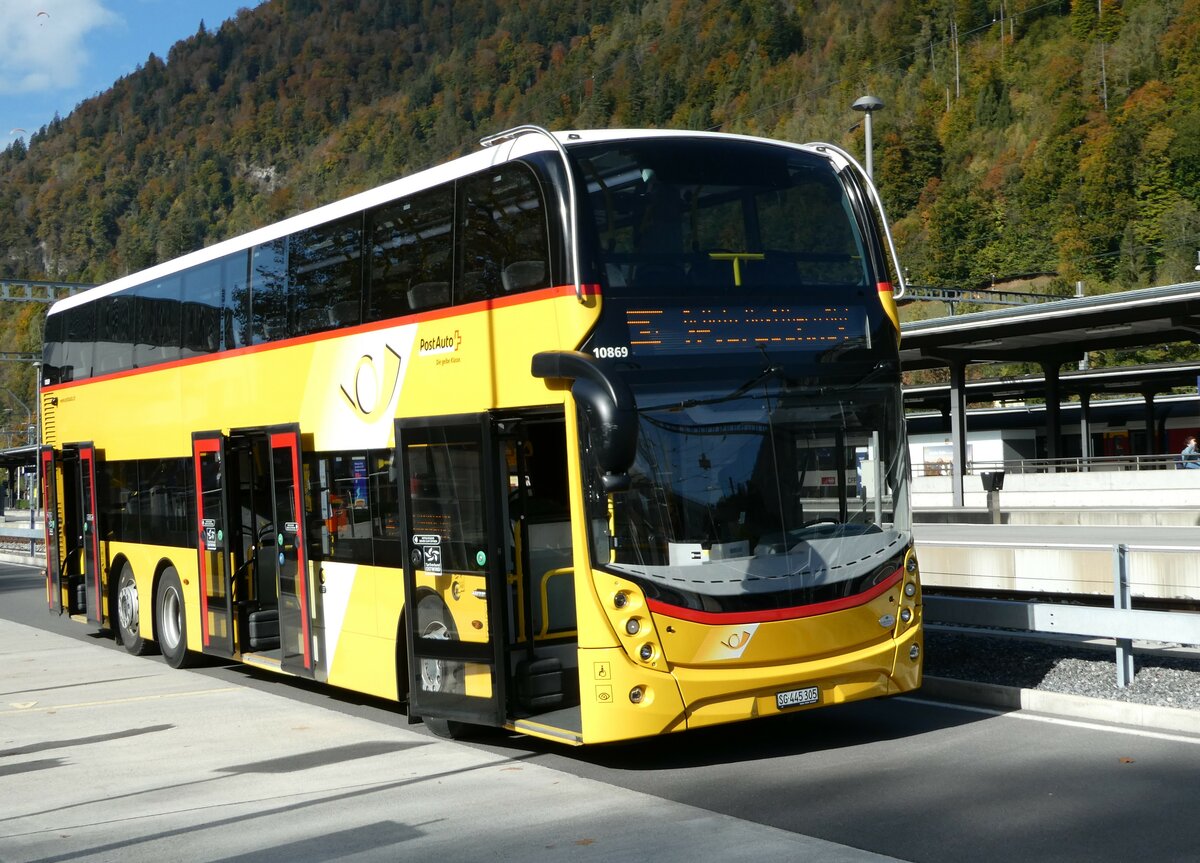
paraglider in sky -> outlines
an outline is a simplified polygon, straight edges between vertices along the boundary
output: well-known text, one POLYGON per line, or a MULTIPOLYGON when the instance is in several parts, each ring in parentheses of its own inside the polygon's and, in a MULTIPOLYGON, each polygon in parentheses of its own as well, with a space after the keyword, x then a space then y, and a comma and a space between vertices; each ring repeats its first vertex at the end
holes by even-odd
MULTIPOLYGON (((38 11, 35 17, 37 19, 44 19, 48 20, 50 16, 48 12, 44 10, 40 10, 42 11, 38 11)), ((39 26, 44 26, 46 20, 39 20, 39 26)))
POLYGON ((10 130, 10 136, 19 133, 23 134, 27 131, 23 128, 17 127, 10 130))

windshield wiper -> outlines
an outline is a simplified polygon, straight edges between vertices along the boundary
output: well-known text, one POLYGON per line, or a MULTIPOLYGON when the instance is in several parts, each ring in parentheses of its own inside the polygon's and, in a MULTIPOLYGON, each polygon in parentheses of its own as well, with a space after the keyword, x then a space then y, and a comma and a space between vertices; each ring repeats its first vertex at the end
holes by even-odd
POLYGON ((782 380, 786 382, 781 366, 772 365, 765 368, 761 373, 739 385, 735 390, 723 395, 700 399, 691 399, 640 408, 639 412, 646 412, 658 410, 681 410, 701 406, 724 403, 735 400, 742 397, 759 384, 773 376, 777 376, 782 380))

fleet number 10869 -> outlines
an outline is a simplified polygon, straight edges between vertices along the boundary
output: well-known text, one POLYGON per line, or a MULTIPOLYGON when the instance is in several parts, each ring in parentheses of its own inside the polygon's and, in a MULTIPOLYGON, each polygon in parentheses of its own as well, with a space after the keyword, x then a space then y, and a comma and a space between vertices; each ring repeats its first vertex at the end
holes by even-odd
POLYGON ((626 346, 602 346, 593 348, 593 352, 596 357, 600 359, 611 359, 628 358, 630 349, 626 346))

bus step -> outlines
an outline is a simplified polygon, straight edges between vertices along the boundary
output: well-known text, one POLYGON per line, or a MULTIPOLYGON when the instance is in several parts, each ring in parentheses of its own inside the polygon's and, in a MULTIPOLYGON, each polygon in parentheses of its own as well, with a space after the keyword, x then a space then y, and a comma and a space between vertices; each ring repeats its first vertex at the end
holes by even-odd
POLYGON ((540 711, 555 707, 563 702, 563 673, 561 661, 556 656, 541 659, 523 660, 518 663, 516 671, 518 700, 523 708, 530 711, 540 711))
POLYGON ((252 650, 268 650, 280 648, 278 609, 266 609, 252 612, 248 615, 249 625, 249 643, 252 650))

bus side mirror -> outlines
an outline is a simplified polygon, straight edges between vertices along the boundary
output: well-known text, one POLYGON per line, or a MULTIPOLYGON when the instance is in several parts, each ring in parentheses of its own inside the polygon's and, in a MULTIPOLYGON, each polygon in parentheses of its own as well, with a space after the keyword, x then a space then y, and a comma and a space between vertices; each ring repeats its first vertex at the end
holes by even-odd
POLYGON ((544 379, 563 379, 572 381, 572 395, 588 417, 591 443, 604 474, 602 480, 604 491, 610 493, 626 490, 630 484, 628 473, 636 457, 637 431, 636 405, 631 391, 623 380, 609 377, 589 354, 573 351, 549 351, 535 354, 532 359, 531 369, 533 376, 544 379))

